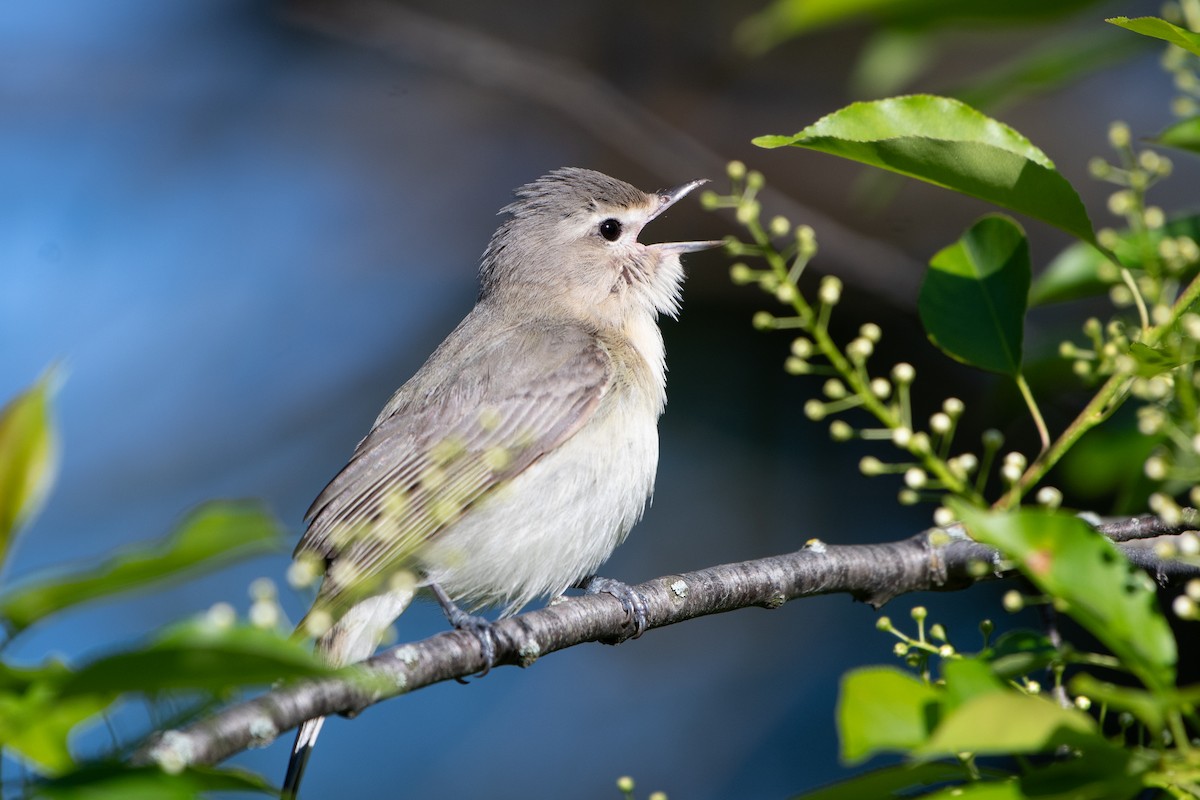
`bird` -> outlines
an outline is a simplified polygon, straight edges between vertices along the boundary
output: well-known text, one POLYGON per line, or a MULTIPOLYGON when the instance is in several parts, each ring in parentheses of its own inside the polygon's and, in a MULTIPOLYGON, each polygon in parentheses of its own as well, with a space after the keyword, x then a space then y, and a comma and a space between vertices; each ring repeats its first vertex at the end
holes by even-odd
MULTIPOLYGON (((641 517, 654 489, 659 450, 657 424, 666 404, 666 353, 657 318, 679 314, 683 276, 680 255, 721 245, 721 240, 644 244, 637 240, 644 226, 706 181, 700 180, 650 193, 594 170, 564 166, 517 188, 481 258, 477 303, 420 368, 390 399, 343 469, 326 486, 306 513, 307 529, 295 550, 293 570, 322 580, 313 607, 299 627, 316 637, 316 651, 334 668, 369 658, 387 629, 423 588, 432 593, 455 628, 472 632, 479 641, 486 672, 496 656, 490 621, 471 612, 492 606, 507 618, 538 597, 558 597, 570 588, 613 594, 622 602, 633 637, 646 629, 646 602, 629 586, 595 573, 641 517)), ((281 796, 293 799, 324 719, 319 716, 299 726, 281 796)))

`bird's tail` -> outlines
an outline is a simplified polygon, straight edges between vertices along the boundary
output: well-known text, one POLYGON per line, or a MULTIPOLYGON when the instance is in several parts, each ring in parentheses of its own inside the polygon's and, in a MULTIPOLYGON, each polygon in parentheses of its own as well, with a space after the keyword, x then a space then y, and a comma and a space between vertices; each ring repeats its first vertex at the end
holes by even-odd
MULTIPOLYGON (((339 667, 363 660, 374 652, 383 633, 411 602, 416 587, 405 587, 367 598, 351 608, 318 641, 316 647, 318 653, 328 666, 339 667)), ((317 717, 301 723, 290 757, 281 792, 281 800, 295 800, 298 794, 300 782, 325 718, 317 717)))
POLYGON ((288 765, 281 792, 281 800, 296 800, 300 783, 317 738, 324 722, 325 717, 318 717, 306 721, 299 727, 288 765))

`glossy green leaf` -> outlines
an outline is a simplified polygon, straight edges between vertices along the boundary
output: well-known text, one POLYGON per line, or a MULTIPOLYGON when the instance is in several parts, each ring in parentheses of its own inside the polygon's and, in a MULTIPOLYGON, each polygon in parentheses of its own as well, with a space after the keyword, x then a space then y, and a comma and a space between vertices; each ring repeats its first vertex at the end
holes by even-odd
POLYGON ((793 800, 861 800, 865 798, 889 798, 899 796, 915 796, 918 791, 950 783, 965 784, 971 779, 968 771, 962 765, 934 762, 926 763, 897 765, 870 771, 830 786, 798 796, 793 800))
POLYGON ((959 101, 930 95, 916 95, 852 104, 817 121, 793 136, 760 136, 753 143, 768 148, 795 146, 836 155, 958 191, 1047 222, 1085 241, 1094 242, 1092 227, 1082 202, 1070 183, 1057 172, 1052 161, 1018 132, 959 101))
POLYGON ((1107 19, 1106 22, 1142 35, 1163 40, 1188 51, 1195 55, 1200 56, 1200 34, 1192 32, 1159 18, 1153 17, 1145 17, 1131 18, 1120 16, 1107 19))
POLYGON ((833 26, 859 21, 865 21, 916 30, 968 23, 1008 24, 1019 25, 1051 20, 1066 15, 1078 8, 1093 4, 1096 0, 1058 0, 1048 3, 1043 0, 975 0, 967 4, 958 0, 776 0, 762 11, 746 19, 735 30, 735 41, 745 52, 759 54, 791 38, 833 26))
POLYGON ((911 750, 924 742, 936 723, 939 712, 939 692, 912 675, 890 668, 875 667, 850 671, 843 678, 837 712, 843 759, 849 762, 860 761, 877 752, 911 750))
POLYGON ((66 574, 32 580, 0 595, 0 618, 4 618, 12 630, 18 631, 49 615, 78 604, 144 587, 191 572, 218 568, 236 560, 279 549, 284 538, 278 522, 259 505, 251 503, 211 503, 196 509, 166 540, 129 547, 96 566, 79 568, 66 574))
POLYGON ((337 671, 324 665, 308 646, 279 632, 248 626, 224 625, 202 618, 174 626, 146 647, 101 658, 78 669, 60 688, 64 696, 102 692, 116 693, 195 689, 220 692, 232 688, 269 684, 277 680, 329 676, 337 671))
POLYGON ((168 773, 156 767, 133 767, 126 764, 102 763, 88 766, 37 786, 33 796, 50 800, 198 800, 211 792, 247 792, 277 796, 279 791, 260 776, 241 769, 206 767, 191 767, 177 773, 168 773))
POLYGON ((51 400, 58 382, 57 372, 51 369, 31 387, 8 402, 0 411, 0 565, 5 560, 15 532, 39 511, 48 494, 56 472, 58 451, 57 436, 51 417, 51 400))
POLYGON ((1106 646, 1151 689, 1162 689, 1174 684, 1177 654, 1174 635, 1158 607, 1154 583, 1145 574, 1130 565, 1114 545, 1081 520, 1064 512, 1029 510, 1005 513, 986 512, 954 500, 950 505, 974 539, 998 548, 1042 591, 1060 600, 1066 612, 1106 646))
POLYGON ((1153 141, 1161 145, 1168 146, 1200 154, 1200 115, 1173 124, 1159 134, 1153 141))
POLYGON ((107 708, 116 697, 110 693, 83 693, 67 698, 61 697, 61 685, 70 675, 68 668, 59 662, 50 662, 42 667, 19 669, 0 664, 0 742, 13 753, 17 754, 39 773, 46 775, 58 775, 75 766, 68 747, 68 739, 72 731, 107 708))
POLYGON ((937 253, 931 261, 920 291, 918 305, 921 318, 931 341, 953 358, 976 367, 1016 377, 1021 368, 1024 321, 1031 272, 1028 245, 1022 229, 1009 218, 997 214, 980 219, 954 244, 937 253))
MULTIPOLYGON (((1119 269, 1110 260, 1108 255, 1087 244, 1079 243, 1064 249, 1034 281, 1030 294, 1030 304, 1039 305, 1105 294, 1110 286, 1120 280, 1119 269)), ((1192 214, 1175 217, 1167 221, 1165 225, 1146 236, 1125 231, 1119 232, 1112 253, 1120 264, 1131 269, 1142 269, 1146 252, 1153 252, 1165 237, 1188 237, 1200 242, 1200 215, 1192 214)), ((1180 275, 1184 280, 1195 274, 1197 264, 1180 275)))
POLYGON ((1016 691, 999 691, 973 697, 948 713, 926 742, 914 750, 917 754, 930 757, 951 756, 965 752, 986 755, 1032 754, 1050 751, 1061 745, 1105 747, 1106 742, 1092 718, 1073 708, 1064 708, 1044 697, 1027 695, 1016 691))

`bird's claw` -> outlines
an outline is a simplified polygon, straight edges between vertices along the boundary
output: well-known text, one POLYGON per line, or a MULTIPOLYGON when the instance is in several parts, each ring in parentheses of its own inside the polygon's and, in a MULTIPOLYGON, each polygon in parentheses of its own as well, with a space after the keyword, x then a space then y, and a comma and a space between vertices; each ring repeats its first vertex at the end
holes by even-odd
POLYGON ((646 598, 631 586, 615 579, 593 575, 581 580, 577 587, 588 594, 606 593, 614 597, 621 603, 626 615, 626 627, 633 626, 633 633, 624 638, 638 639, 648 627, 648 604, 646 598))
MULTIPOLYGON (((493 623, 484 617, 470 614, 458 607, 436 583, 430 583, 429 587, 442 608, 447 619, 456 630, 467 632, 474 636, 479 643, 484 664, 483 669, 478 673, 478 677, 486 676, 495 663, 497 650, 497 640, 493 623)), ((463 684, 468 682, 459 676, 456 681, 463 684)))

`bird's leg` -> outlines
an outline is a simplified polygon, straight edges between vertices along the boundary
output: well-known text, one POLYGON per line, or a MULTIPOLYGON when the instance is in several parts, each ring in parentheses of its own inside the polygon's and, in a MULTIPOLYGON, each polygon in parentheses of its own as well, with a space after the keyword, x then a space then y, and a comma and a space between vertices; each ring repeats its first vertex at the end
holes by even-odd
MULTIPOLYGON (((485 676, 495 663, 497 645, 493 623, 481 616, 469 614, 457 606, 437 583, 430 582, 428 586, 442 608, 447 619, 455 629, 468 632, 475 636, 480 645, 485 665, 478 677, 485 676)), ((462 679, 458 679, 460 683, 466 683, 462 679)))
POLYGON ((648 627, 648 608, 646 598, 631 586, 615 579, 592 575, 580 580, 576 587, 588 594, 606 593, 616 598, 621 604, 626 614, 626 625, 632 624, 633 632, 628 638, 639 638, 648 627))

